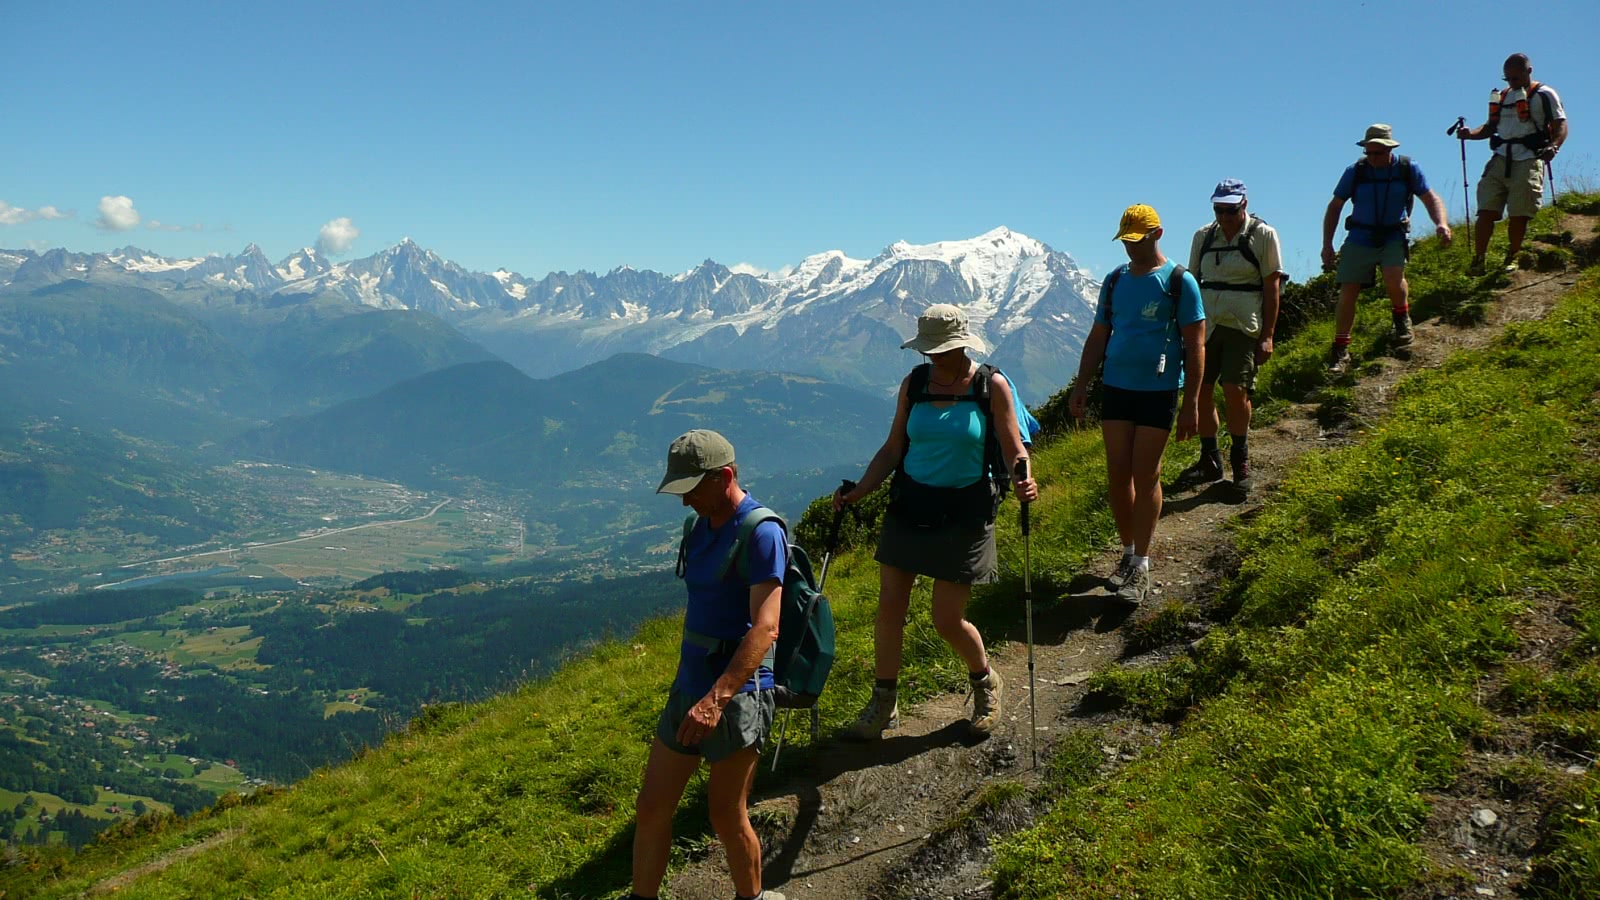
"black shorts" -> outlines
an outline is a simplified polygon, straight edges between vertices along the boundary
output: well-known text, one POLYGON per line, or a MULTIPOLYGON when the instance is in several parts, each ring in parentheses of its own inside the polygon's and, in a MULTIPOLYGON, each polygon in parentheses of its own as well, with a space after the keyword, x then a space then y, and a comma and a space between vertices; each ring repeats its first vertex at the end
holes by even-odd
POLYGON ((1179 390, 1142 391, 1122 389, 1103 384, 1101 421, 1131 421, 1137 426, 1155 428, 1170 432, 1177 413, 1179 390))

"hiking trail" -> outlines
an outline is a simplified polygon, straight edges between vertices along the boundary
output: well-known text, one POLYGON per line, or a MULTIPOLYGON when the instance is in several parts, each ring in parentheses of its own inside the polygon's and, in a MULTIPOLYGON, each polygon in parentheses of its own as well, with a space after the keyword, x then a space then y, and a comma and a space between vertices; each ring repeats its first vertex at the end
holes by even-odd
MULTIPOLYGON (((1172 658, 1210 629, 1201 608, 1238 562, 1226 521, 1253 513, 1304 452, 1347 444, 1387 413, 1397 381, 1412 372, 1440 366, 1452 352, 1485 347, 1513 322, 1542 318, 1579 278, 1575 267, 1558 272, 1518 271, 1497 292, 1481 325, 1459 326, 1435 319, 1416 323, 1414 345, 1359 368, 1356 413, 1326 429, 1317 423, 1317 401, 1300 402, 1250 436, 1254 492, 1245 500, 1225 480, 1194 489, 1168 488, 1153 551, 1153 591, 1142 607, 1131 612, 1117 603, 1103 582, 1118 562, 1120 548, 1108 547, 1057 596, 1035 586, 1035 657, 1040 768, 1030 769, 1027 653, 1020 600, 1013 628, 986 635, 993 664, 1005 680, 1005 712, 1001 725, 986 742, 967 737, 965 694, 940 695, 914 707, 902 705, 899 725, 877 743, 857 744, 831 738, 806 768, 757 787, 751 798, 751 815, 763 840, 765 886, 795 900, 909 900, 913 898, 988 898, 989 839, 1027 827, 1037 813, 1026 791, 1012 798, 977 804, 989 786, 1019 781, 1031 791, 1041 784, 1055 742, 1073 730, 1092 729, 1102 735, 1103 774, 1167 740, 1174 726, 1147 723, 1124 712, 1099 712, 1083 704, 1090 675, 1112 666, 1144 668, 1172 658), (1150 652, 1130 654, 1127 630, 1173 600, 1190 609, 1187 638, 1150 652)), ((1525 870, 1537 824, 1538 805, 1517 807, 1492 799, 1479 758, 1505 748, 1473 748, 1457 785, 1427 797, 1434 810, 1421 843, 1441 866, 1472 869, 1477 883, 1504 893, 1525 870), (1490 839, 1477 838, 1462 823, 1482 807, 1499 813, 1490 839)), ((725 858, 714 840, 705 855, 670 875, 663 895, 678 900, 722 899, 730 892, 725 858)), ((1565 213, 1565 228, 1584 236, 1594 233, 1597 217, 1565 213)), ((1529 621, 1534 632, 1560 626, 1548 610, 1549 622, 1529 621)), ((1040 541, 1040 519, 1035 511, 1034 541, 1040 541)))

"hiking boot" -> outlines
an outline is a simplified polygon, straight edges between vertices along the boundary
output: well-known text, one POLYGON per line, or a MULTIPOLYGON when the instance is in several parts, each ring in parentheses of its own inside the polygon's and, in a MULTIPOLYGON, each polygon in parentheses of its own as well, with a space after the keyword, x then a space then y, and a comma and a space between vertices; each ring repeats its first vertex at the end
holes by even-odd
POLYGON ((1197 462, 1184 470, 1179 475, 1177 480, 1178 484, 1197 484, 1214 482, 1222 479, 1224 474, 1220 451, 1213 451, 1209 453, 1202 452, 1197 462))
POLYGON ((1330 352, 1329 361, 1325 370, 1332 375, 1342 375, 1348 371, 1351 362, 1348 347, 1334 346, 1330 352))
POLYGON ((880 739, 884 730, 895 727, 898 719, 897 690, 882 688, 875 686, 870 699, 857 718, 844 732, 845 737, 856 740, 867 741, 880 739))
POLYGON ((1241 494, 1248 494, 1253 486, 1251 479, 1249 463, 1247 459, 1231 460, 1233 488, 1241 494))
POLYGON ((1118 600, 1134 606, 1141 604, 1147 597, 1151 587, 1150 568, 1131 568, 1126 581, 1117 592, 1118 600))
POLYGON ((1133 556, 1125 553, 1120 559, 1115 571, 1106 579, 1107 585, 1114 590, 1118 589, 1125 583, 1133 562, 1133 556))
POLYGON ((1467 275, 1477 277, 1485 276, 1487 273, 1486 261, 1484 257, 1478 256, 1473 258, 1467 269, 1467 275))
POLYGON ((1401 313, 1393 315, 1393 330, 1391 336, 1391 346, 1401 347, 1410 345, 1414 339, 1411 322, 1407 313, 1401 313))
POLYGON ((992 733, 998 723, 1002 711, 1003 693, 1003 682, 997 671, 992 668, 982 682, 975 683, 972 688, 973 710, 971 721, 971 729, 976 733, 986 735, 992 733))

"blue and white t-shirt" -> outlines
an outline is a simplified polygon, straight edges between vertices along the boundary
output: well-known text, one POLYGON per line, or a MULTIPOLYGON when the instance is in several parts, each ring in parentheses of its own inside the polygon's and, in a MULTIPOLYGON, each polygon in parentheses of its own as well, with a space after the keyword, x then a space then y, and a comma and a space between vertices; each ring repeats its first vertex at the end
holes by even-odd
POLYGON ((1106 385, 1126 390, 1149 391, 1181 389, 1184 383, 1184 349, 1181 328, 1206 319, 1197 280, 1186 271, 1183 276, 1177 319, 1173 322, 1173 300, 1167 290, 1176 264, 1170 260, 1145 275, 1134 275, 1124 267, 1115 285, 1108 319, 1104 284, 1097 304, 1095 321, 1110 326, 1112 330, 1105 352, 1103 380, 1106 385), (1157 375, 1158 358, 1166 354, 1164 373, 1157 375))

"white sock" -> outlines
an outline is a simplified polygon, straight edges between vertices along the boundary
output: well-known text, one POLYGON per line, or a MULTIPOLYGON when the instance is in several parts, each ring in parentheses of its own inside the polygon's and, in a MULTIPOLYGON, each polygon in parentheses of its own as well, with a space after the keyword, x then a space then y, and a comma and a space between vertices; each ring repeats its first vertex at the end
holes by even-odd
POLYGON ((1131 558, 1135 556, 1135 545, 1131 544, 1123 545, 1122 552, 1124 558, 1131 558))
POLYGON ((1149 558, 1148 556, 1135 556, 1133 559, 1135 566, 1140 570, 1147 571, 1151 568, 1149 558))

